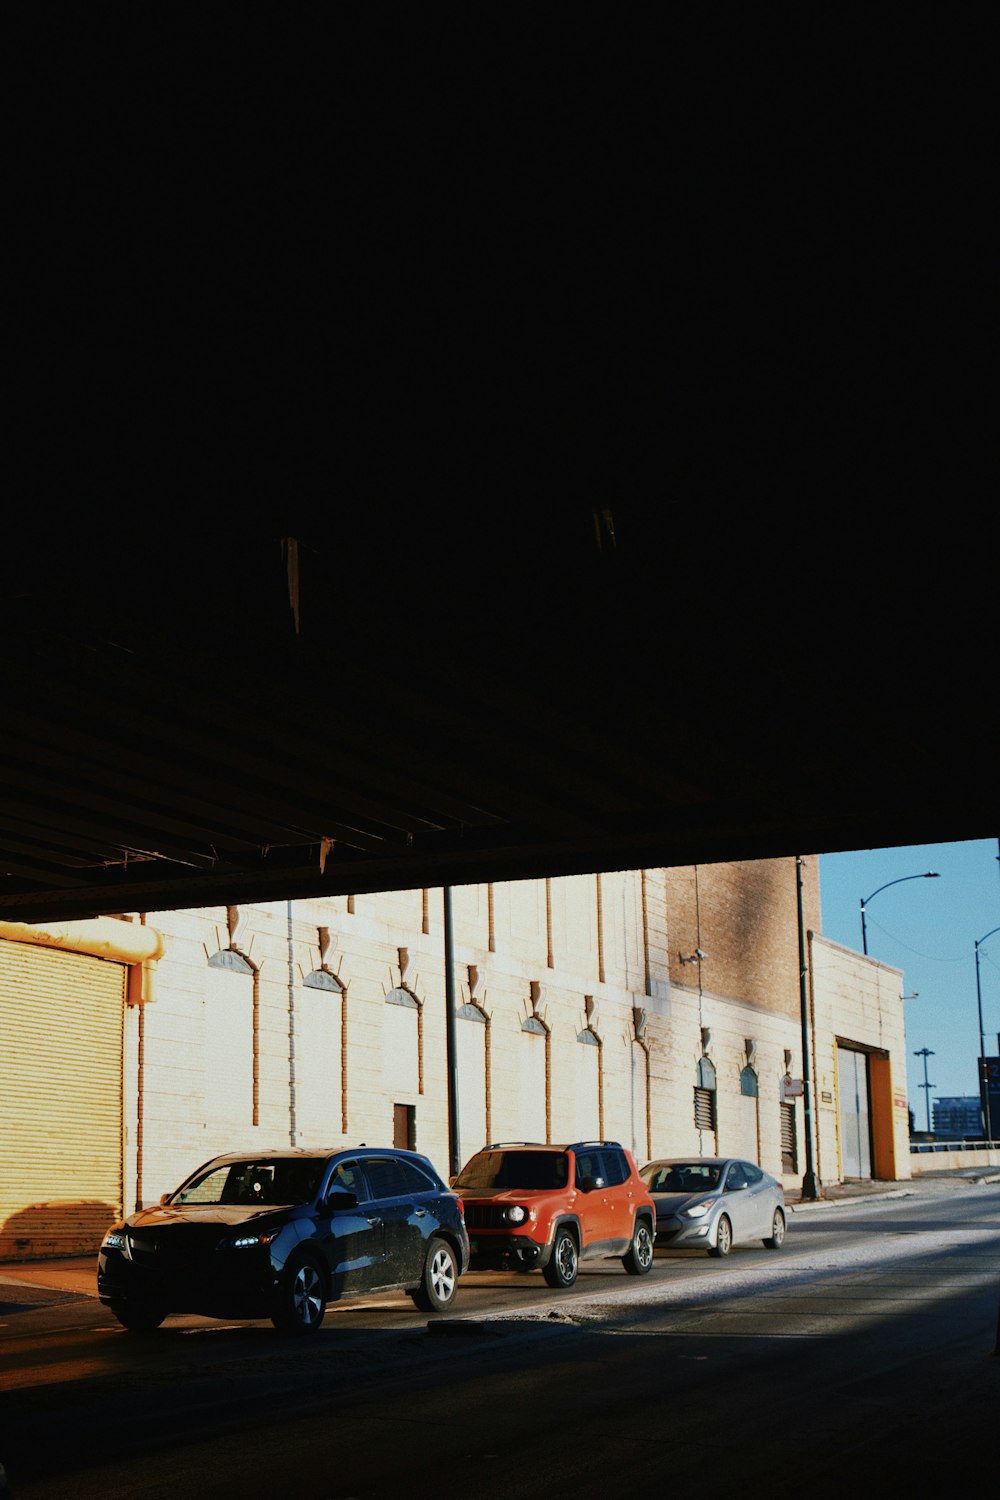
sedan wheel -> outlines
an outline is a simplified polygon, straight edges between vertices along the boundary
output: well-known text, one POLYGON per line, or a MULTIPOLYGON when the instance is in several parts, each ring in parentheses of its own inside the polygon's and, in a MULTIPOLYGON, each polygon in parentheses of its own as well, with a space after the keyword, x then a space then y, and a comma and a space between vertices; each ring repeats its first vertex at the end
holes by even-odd
POLYGON ((773 1218, 771 1235, 763 1241, 765 1247, 771 1249, 780 1249, 784 1241, 786 1227, 784 1215, 780 1209, 776 1209, 773 1218))
POLYGON ((732 1248, 732 1229, 730 1221, 726 1215, 722 1215, 719 1220, 716 1237, 716 1245, 709 1247, 708 1253, 712 1256, 719 1258, 727 1256, 732 1248))

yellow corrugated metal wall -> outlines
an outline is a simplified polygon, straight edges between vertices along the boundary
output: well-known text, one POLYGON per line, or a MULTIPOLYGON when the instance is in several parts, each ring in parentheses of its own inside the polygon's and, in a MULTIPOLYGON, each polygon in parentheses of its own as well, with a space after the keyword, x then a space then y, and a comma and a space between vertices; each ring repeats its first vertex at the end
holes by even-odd
POLYGON ((105 1228, 120 1214, 122 1203, 122 1105, 123 1017, 127 965, 74 952, 0 940, 0 1260, 26 1260, 96 1252, 105 1228))

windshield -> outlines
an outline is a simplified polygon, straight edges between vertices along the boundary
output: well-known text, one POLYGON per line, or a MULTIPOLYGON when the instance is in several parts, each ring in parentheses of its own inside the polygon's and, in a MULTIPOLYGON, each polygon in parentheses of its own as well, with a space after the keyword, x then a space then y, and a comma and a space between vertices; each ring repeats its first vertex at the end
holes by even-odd
POLYGON ((455 1181, 455 1188, 532 1189, 558 1189, 566 1186, 568 1179, 568 1167, 566 1153, 559 1151, 517 1151, 488 1150, 479 1153, 468 1162, 455 1181))
POLYGON ((696 1162, 692 1163, 654 1163, 644 1168, 640 1174, 651 1192, 697 1193, 710 1191, 717 1186, 720 1178, 720 1167, 696 1162))
POLYGON ((200 1174, 174 1195, 172 1201, 179 1204, 200 1205, 284 1206, 307 1203, 315 1197, 324 1164, 323 1160, 259 1160, 247 1159, 210 1168, 200 1174))

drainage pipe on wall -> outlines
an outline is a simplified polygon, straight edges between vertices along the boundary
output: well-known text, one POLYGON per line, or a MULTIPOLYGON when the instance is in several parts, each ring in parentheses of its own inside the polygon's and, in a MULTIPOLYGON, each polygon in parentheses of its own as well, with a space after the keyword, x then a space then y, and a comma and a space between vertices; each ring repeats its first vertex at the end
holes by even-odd
POLYGON ((443 891, 444 911, 444 944, 448 1094, 449 1146, 451 1176, 457 1175, 461 1168, 457 1074, 457 1049, 451 888, 446 886, 443 891))

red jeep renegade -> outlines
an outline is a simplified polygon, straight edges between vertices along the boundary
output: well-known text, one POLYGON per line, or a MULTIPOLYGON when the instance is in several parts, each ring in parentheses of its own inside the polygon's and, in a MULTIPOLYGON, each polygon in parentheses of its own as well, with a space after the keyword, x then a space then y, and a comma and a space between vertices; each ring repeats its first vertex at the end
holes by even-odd
POLYGON ((562 1145, 503 1143, 486 1146, 467 1162, 452 1184, 463 1200, 471 1250, 470 1269, 541 1270, 549 1286, 563 1290, 575 1284, 579 1261, 620 1258, 626 1271, 634 1275, 646 1274, 652 1265, 655 1230, 655 1204, 637 1171, 632 1155, 615 1141, 588 1141, 562 1145))

